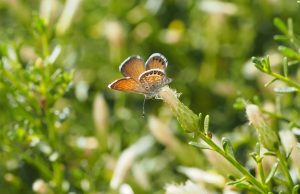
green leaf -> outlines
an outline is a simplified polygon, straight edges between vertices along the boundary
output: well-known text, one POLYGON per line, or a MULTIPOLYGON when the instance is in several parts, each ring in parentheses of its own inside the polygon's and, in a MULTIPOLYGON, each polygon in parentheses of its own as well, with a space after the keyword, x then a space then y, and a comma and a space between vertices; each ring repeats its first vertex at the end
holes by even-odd
POLYGON ((292 60, 294 61, 289 61, 288 64, 289 68, 291 66, 298 65, 300 63, 299 60, 292 60))
POLYGON ((61 46, 57 45, 53 50, 49 57, 48 56, 47 61, 49 64, 53 64, 56 60, 60 54, 61 52, 61 46))
POLYGON ((198 118, 200 129, 202 132, 201 128, 202 124, 202 117, 203 117, 202 113, 199 113, 198 116, 199 120, 198 118))
POLYGON ((260 155, 261 146, 260 143, 256 143, 255 150, 256 153, 259 157, 260 155))
POLYGON ((281 177, 274 175, 273 178, 274 182, 276 182, 276 184, 280 185, 284 186, 283 185, 287 187, 289 187, 289 184, 287 180, 280 176, 281 177))
POLYGON ((288 153, 287 154, 286 159, 287 161, 290 157, 293 150, 294 149, 290 149, 288 153))
POLYGON ((298 194, 298 193, 300 186, 299 184, 298 184, 294 186, 292 192, 292 194, 298 194))
POLYGON ((203 144, 196 142, 189 142, 188 144, 196 147, 201 149, 205 149, 212 150, 211 148, 203 144))
POLYGON ((272 72, 270 65, 270 63, 269 56, 266 57, 261 59, 260 59, 256 57, 252 57, 252 62, 256 65, 254 66, 260 70, 260 71, 269 73, 272 72))
POLYGON ((236 99, 233 105, 234 108, 238 110, 241 110, 245 109, 245 104, 246 104, 244 99, 240 97, 236 99))
POLYGON ((270 183, 269 182, 274 176, 278 168, 278 164, 280 163, 276 162, 272 167, 271 171, 270 172, 265 181, 266 183, 270 183))
POLYGON ((274 38, 274 40, 279 41, 285 41, 283 42, 289 41, 289 38, 287 36, 283 35, 275 35, 274 38))
POLYGON ((254 104, 259 105, 263 104, 262 103, 260 99, 257 95, 255 95, 252 100, 253 100, 254 104))
POLYGON ((202 113, 200 113, 198 115, 200 123, 202 120, 202 113))
POLYGON ((290 58, 300 60, 300 54, 292 49, 284 46, 279 46, 278 49, 282 54, 290 58))
POLYGON ((204 119, 204 131, 207 135, 208 132, 209 126, 209 115, 206 115, 204 119))
POLYGON ((286 86, 284 87, 278 87, 274 88, 274 91, 278 93, 291 93, 299 91, 297 89, 293 87, 286 86))
POLYGON ((259 158, 256 152, 251 152, 249 155, 252 157, 255 162, 256 160, 256 164, 258 162, 258 158, 259 158))
POLYGON ((234 154, 231 142, 225 137, 223 137, 222 140, 222 146, 226 154, 230 155, 234 157, 234 154))
POLYGON ((277 78, 275 78, 265 84, 264 87, 267 87, 273 83, 277 80, 279 79, 277 78))
POLYGON ((284 57, 283 62, 283 75, 286 77, 288 77, 288 62, 287 57, 284 57))
POLYGON ((262 63, 260 59, 256 57, 252 57, 252 62, 254 63, 255 67, 261 71, 264 71, 264 68, 262 63))
POLYGON ((245 189, 252 193, 255 193, 254 191, 254 187, 253 189, 252 186, 251 187, 248 183, 240 182, 242 183, 238 183, 234 184, 235 187, 241 190, 245 190, 245 189), (252 192, 251 191, 252 189, 252 192))
POLYGON ((276 153, 268 151, 263 154, 265 156, 276 156, 276 153))
POLYGON ((270 60, 268 55, 267 57, 263 58, 262 61, 262 62, 265 72, 272 72, 270 64, 270 60))
POLYGON ((287 22, 288 26, 288 33, 290 37, 294 37, 293 22, 292 18, 288 18, 287 22))
POLYGON ((280 19, 279 18, 275 18, 273 22, 276 27, 283 33, 286 34, 288 34, 288 29, 284 22, 280 19))
POLYGON ((230 176, 229 174, 228 179, 232 181, 236 181, 237 180, 235 176, 231 175, 230 176))
POLYGON ((33 21, 32 25, 33 33, 35 33, 37 35, 41 35, 45 33, 47 29, 46 23, 44 19, 37 15, 34 15, 33 17, 33 21))
POLYGON ((240 179, 228 182, 227 185, 235 185, 239 183, 241 183, 247 180, 247 178, 245 177, 243 177, 240 179))

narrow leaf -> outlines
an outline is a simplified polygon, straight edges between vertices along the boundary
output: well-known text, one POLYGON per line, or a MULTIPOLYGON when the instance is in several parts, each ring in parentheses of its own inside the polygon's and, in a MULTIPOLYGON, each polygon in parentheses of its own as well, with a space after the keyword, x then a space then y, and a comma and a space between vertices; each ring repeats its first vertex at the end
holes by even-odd
POLYGON ((283 33, 286 34, 288 34, 288 29, 284 22, 280 19, 279 18, 275 18, 273 22, 276 27, 283 33))
POLYGON ((276 153, 268 151, 266 152, 262 155, 269 156, 276 156, 276 153))
POLYGON ((279 79, 275 78, 265 84, 264 87, 267 87, 273 83, 277 80, 279 79))
POLYGON ((289 87, 288 86, 284 87, 278 87, 274 88, 274 91, 278 93, 290 93, 297 92, 297 89, 293 87, 289 87))
POLYGON ((278 166, 279 163, 277 161, 272 167, 272 168, 268 176, 269 177, 267 177, 265 182, 268 183, 269 183, 269 182, 273 177, 275 174, 277 170, 278 166))
POLYGON ((204 119, 204 131, 207 135, 208 132, 209 126, 209 115, 206 115, 204 119))
POLYGON ((202 128, 201 130, 202 124, 202 113, 199 113, 198 116, 199 119, 198 120, 199 126, 201 127, 199 127, 201 132, 202 132, 202 128))
POLYGON ((284 186, 282 185, 289 187, 289 182, 285 179, 283 177, 275 176, 277 175, 273 176, 274 183, 275 181, 276 183, 276 184, 280 185, 284 186))
POLYGON ((287 36, 283 35, 275 35, 274 38, 274 40, 279 41, 288 41, 289 39, 287 36))
POLYGON ((202 113, 199 113, 198 115, 199 119, 200 123, 202 119, 202 113))
POLYGON ((293 27, 293 23, 292 18, 288 18, 288 22, 287 20, 288 26, 288 33, 290 37, 293 37, 294 36, 293 27))
POLYGON ((196 147, 202 149, 206 149, 210 150, 212 149, 207 146, 203 144, 196 142, 189 142, 188 144, 196 147))
POLYGON ((300 58, 300 54, 292 49, 284 46, 279 46, 278 49, 282 54, 290 58, 297 59, 299 60, 300 58))
POLYGON ((242 177, 242 178, 237 180, 228 182, 227 185, 236 185, 236 184, 244 182, 244 181, 248 179, 246 177, 242 177))
POLYGON ((225 152, 225 153, 230 155, 234 157, 234 154, 231 142, 226 138, 224 136, 222 139, 222 145, 225 152))
POLYGON ((244 99, 240 97, 236 99, 233 105, 234 108, 238 110, 243 110, 244 109, 246 104, 244 99))
POLYGON ((251 57, 252 61, 257 69, 262 70, 260 71, 264 71, 264 68, 262 63, 260 59, 256 57, 252 57, 252 59, 251 57))
POLYGON ((260 143, 256 143, 255 150, 256 153, 259 157, 260 155, 261 146, 260 143))
POLYGON ((294 61, 289 61, 288 64, 289 67, 295 65, 299 64, 299 61, 297 60, 292 60, 294 61))
POLYGON ((249 154, 253 159, 254 161, 258 162, 257 157, 258 156, 256 152, 253 152, 249 154))
POLYGON ((53 64, 56 60, 60 54, 62 49, 61 50, 61 46, 57 45, 53 50, 50 56, 48 57, 47 62, 51 64, 53 64))
POLYGON ((298 184, 294 186, 292 192, 292 194, 298 194, 299 188, 300 190, 300 185, 298 184))
POLYGON ((290 149, 286 157, 286 159, 287 161, 290 157, 293 150, 294 149, 290 149))
POLYGON ((270 64, 270 60, 268 55, 267 57, 262 59, 262 63, 266 72, 272 72, 270 64))
POLYGON ((288 77, 288 62, 287 57, 284 57, 283 62, 283 75, 286 77, 288 77))

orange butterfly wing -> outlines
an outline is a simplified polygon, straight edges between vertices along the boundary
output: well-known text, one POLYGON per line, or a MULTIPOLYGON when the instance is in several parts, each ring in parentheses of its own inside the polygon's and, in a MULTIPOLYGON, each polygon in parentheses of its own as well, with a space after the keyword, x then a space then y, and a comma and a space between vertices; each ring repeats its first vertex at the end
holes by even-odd
POLYGON ((122 78, 115 81, 111 83, 108 87, 111 89, 127 92, 130 92, 144 94, 145 92, 145 90, 132 78, 126 77, 128 78, 122 78))

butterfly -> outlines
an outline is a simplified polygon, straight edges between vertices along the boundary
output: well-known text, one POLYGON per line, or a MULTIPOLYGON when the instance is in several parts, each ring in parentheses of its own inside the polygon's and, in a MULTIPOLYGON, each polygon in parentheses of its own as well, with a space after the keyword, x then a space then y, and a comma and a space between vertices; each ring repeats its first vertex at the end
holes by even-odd
POLYGON ((143 94, 147 98, 159 98, 158 91, 163 87, 171 83, 172 79, 167 77, 166 76, 166 70, 168 63, 167 59, 163 55, 159 53, 153 53, 148 59, 145 64, 143 59, 139 56, 130 56, 120 65, 119 70, 124 77, 115 81, 108 85, 109 88, 112 89, 125 92, 129 92, 143 94))

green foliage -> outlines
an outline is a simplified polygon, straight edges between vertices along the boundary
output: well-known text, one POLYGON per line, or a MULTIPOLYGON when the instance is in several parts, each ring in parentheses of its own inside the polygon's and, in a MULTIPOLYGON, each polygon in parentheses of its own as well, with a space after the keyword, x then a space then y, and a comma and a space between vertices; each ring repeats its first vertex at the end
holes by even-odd
MULTIPOLYGON (((5 174, 12 177, 12 183, 20 179, 21 182, 15 185, 13 189, 7 191, 19 191, 23 190, 28 186, 22 184, 20 178, 28 181, 35 177, 31 177, 32 171, 42 179, 52 181, 56 185, 62 185, 63 181, 62 171, 65 161, 65 156, 63 144, 65 140, 60 131, 64 129, 64 125, 70 114, 70 108, 63 101, 64 96, 66 95, 70 88, 73 77, 71 73, 65 70, 57 60, 62 48, 58 45, 53 45, 53 49, 49 48, 50 38, 46 33, 47 27, 41 18, 35 18, 33 21, 34 39, 43 46, 40 51, 36 48, 24 46, 25 41, 14 44, 13 42, 2 42, 0 70, 1 84, 1 90, 5 92, 4 100, 6 98, 8 109, 4 116, 3 121, 4 127, 2 128, 3 150, 3 159, 15 164, 12 168, 16 174, 5 174), (26 61, 26 55, 34 55, 31 61, 26 61), (23 169, 23 175, 16 170, 19 168, 23 169)), ((53 190, 53 192, 62 192, 62 188, 57 186, 53 190)), ((52 189, 46 191, 51 193, 52 189)))

